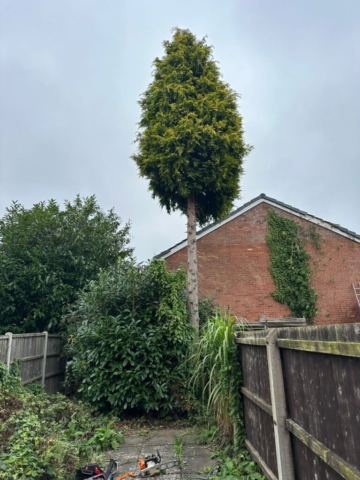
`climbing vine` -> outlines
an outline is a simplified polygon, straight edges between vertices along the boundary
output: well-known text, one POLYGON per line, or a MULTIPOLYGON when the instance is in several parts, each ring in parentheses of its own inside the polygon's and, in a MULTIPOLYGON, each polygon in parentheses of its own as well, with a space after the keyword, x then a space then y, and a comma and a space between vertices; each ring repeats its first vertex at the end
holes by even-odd
POLYGON ((311 276, 311 272, 309 264, 310 254, 305 251, 304 246, 304 236, 300 234, 300 227, 293 221, 277 214, 274 210, 269 209, 268 216, 268 221, 269 231, 266 237, 266 240, 271 252, 271 261, 270 272, 274 280, 277 290, 272 293, 273 298, 279 302, 288 305, 294 316, 310 319, 316 315, 317 311, 316 305, 317 297, 315 290, 310 286, 311 276))

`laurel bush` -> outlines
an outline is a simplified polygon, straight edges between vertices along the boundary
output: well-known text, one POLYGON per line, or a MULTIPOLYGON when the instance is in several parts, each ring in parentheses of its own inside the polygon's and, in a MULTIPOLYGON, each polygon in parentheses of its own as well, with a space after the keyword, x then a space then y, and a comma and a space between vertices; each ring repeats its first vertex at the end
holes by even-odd
POLYGON ((99 410, 112 411, 118 414, 128 411, 146 412, 158 411, 162 414, 178 411, 185 408, 188 371, 186 360, 193 333, 189 322, 185 296, 186 276, 184 269, 173 272, 167 270, 165 262, 161 260, 154 260, 144 265, 139 265, 132 261, 122 261, 116 266, 101 273, 96 281, 92 281, 87 289, 82 292, 65 320, 67 327, 67 343, 66 350, 70 360, 67 365, 67 379, 77 390, 79 396, 99 410))

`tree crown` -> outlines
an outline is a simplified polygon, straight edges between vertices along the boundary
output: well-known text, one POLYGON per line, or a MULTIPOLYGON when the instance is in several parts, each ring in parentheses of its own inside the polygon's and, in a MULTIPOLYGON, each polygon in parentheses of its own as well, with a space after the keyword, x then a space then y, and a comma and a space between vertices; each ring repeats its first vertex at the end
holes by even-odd
POLYGON ((205 39, 198 40, 189 30, 175 29, 172 41, 164 41, 165 55, 161 58, 155 58, 153 80, 139 101, 142 111, 137 138, 138 152, 133 157, 138 166, 140 175, 149 178, 149 187, 153 195, 168 212, 178 209, 186 214, 187 198, 193 197, 197 206, 197 220, 201 225, 212 219, 217 219, 229 212, 240 192, 239 178, 243 171, 242 164, 244 158, 251 148, 244 143, 243 135, 242 118, 237 109, 237 95, 221 78, 219 69, 212 55, 212 47, 207 45, 205 39))

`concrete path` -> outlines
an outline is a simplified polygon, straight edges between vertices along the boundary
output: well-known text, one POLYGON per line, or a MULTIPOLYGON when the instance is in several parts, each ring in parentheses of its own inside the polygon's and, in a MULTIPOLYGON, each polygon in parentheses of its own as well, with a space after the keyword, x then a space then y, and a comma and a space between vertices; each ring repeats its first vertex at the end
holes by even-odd
POLYGON ((158 479, 165 480, 184 480, 191 475, 198 474, 206 478, 211 469, 215 466, 216 462, 210 458, 211 453, 208 448, 196 443, 194 435, 190 434, 188 429, 161 429, 148 432, 144 435, 138 433, 129 435, 125 435, 125 443, 118 450, 106 452, 108 455, 115 459, 118 463, 118 470, 116 475, 120 475, 129 471, 139 473, 138 463, 139 459, 145 456, 156 452, 158 448, 162 459, 161 463, 169 462, 177 460, 174 450, 174 442, 176 437, 181 437, 183 441, 183 456, 184 464, 182 469, 175 467, 166 471, 166 473, 159 476, 154 477, 154 480, 158 479))

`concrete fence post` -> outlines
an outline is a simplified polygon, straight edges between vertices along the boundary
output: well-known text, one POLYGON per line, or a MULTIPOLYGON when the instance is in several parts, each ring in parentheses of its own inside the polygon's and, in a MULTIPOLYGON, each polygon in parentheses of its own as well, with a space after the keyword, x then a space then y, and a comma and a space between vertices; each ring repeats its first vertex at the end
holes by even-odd
POLYGON ((45 389, 46 373, 47 353, 48 345, 48 332, 46 331, 43 332, 44 336, 44 349, 43 356, 42 375, 42 385, 45 389))
POLYGON ((286 423, 287 416, 285 391, 281 361, 280 352, 277 342, 278 333, 277 329, 273 329, 266 337, 266 344, 268 364, 270 385, 272 409, 274 428, 276 452, 278 471, 278 480, 295 480, 289 430, 287 430, 286 423))
POLYGON ((10 371, 11 363, 11 356, 12 346, 13 334, 10 332, 8 332, 4 334, 7 336, 8 336, 7 357, 7 361, 6 362, 8 371, 10 371))

